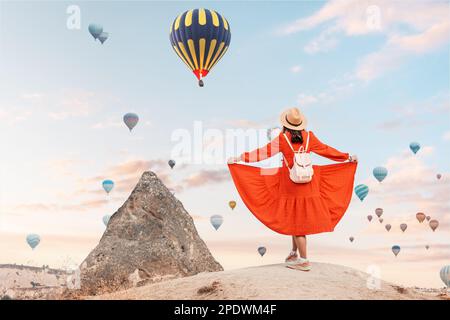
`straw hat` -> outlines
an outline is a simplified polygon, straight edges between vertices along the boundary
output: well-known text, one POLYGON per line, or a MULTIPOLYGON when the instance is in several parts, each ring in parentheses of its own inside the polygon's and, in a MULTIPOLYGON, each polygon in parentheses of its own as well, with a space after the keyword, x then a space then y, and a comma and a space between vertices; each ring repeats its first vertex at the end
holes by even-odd
POLYGON ((281 113, 280 117, 280 121, 283 126, 289 129, 297 130, 301 130, 305 129, 307 124, 307 120, 303 114, 302 114, 298 108, 291 108, 281 113))

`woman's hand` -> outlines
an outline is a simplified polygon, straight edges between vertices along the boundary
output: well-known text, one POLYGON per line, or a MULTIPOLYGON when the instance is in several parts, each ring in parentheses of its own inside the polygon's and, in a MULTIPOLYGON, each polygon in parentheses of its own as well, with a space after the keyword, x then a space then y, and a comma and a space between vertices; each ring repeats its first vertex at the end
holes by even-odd
POLYGON ((352 155, 350 156, 349 157, 349 161, 352 162, 358 162, 358 158, 357 155, 352 155))
POLYGON ((240 157, 230 157, 227 161, 228 164, 231 164, 236 163, 240 161, 242 161, 242 156, 238 156, 240 157))

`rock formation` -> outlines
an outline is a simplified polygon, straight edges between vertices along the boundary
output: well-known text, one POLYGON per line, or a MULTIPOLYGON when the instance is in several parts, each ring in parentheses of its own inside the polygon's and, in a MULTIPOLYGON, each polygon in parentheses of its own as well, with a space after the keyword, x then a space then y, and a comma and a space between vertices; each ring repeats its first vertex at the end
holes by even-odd
POLYGON ((221 266, 213 257, 205 244, 198 234, 191 217, 184 208, 153 172, 145 172, 127 200, 122 206, 111 218, 104 234, 96 248, 90 253, 81 266, 81 289, 84 294, 96 294, 108 292, 172 278, 194 275, 201 272, 207 272, 223 270, 221 266))

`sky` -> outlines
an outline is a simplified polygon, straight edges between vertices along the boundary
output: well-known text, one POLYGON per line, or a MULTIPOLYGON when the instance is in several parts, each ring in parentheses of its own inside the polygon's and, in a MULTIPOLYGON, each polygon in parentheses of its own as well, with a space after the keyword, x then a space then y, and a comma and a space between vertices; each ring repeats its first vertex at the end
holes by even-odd
MULTIPOLYGON (((207 2, 109 1, 6 1, 0 0, 0 179, 0 263, 49 264, 58 268, 68 263, 79 264, 96 245, 104 231, 102 216, 113 213, 122 205, 145 170, 153 170, 170 187, 194 219, 198 231, 218 261, 227 269, 282 262, 290 249, 290 238, 274 233, 259 223, 240 200, 224 162, 227 157, 267 143, 263 138, 243 146, 233 146, 236 152, 225 152, 221 163, 178 159, 174 153, 177 133, 186 132, 193 137, 200 124, 204 146, 223 146, 227 129, 258 130, 264 135, 267 128, 276 126, 279 113, 289 107, 299 107, 308 119, 308 127, 324 142, 342 151, 358 155, 359 163, 354 184, 365 183, 371 188, 368 196, 362 203, 355 195, 346 214, 334 232, 308 237, 310 260, 347 265, 365 271, 377 268, 380 278, 408 286, 441 287, 439 269, 450 262, 450 147, 449 38, 450 34, 449 3, 445 1, 211 1, 207 2), (231 44, 226 54, 205 79, 205 87, 199 88, 194 76, 170 48, 169 28, 176 16, 190 8, 212 8, 226 17, 231 27, 231 44), (111 36, 103 45, 93 39, 87 30, 90 23, 100 23, 111 36), (415 213, 424 212, 441 222, 436 232, 415 220, 415 213), (80 10, 80 29, 68 29, 68 8, 75 4, 80 10), (139 113, 140 121, 131 134, 121 120, 126 112, 139 113), (384 165, 390 172, 381 185, 372 177, 372 168, 384 165), (25 236, 37 232, 43 239, 34 252, 26 245, 25 236), (222 214, 225 222, 217 232, 211 227, 209 217, 214 214, 222 214), (378 206, 383 208, 384 223, 366 221, 378 206), (100 187, 103 179, 113 179, 117 185, 108 196, 100 187), (422 148, 415 156, 409 149, 411 141, 418 141, 422 148), (267 254, 261 259, 256 250, 261 244, 267 247, 267 254), (391 251, 392 245, 400 245, 402 249, 396 259, 391 251), (237 200, 237 208, 232 211, 228 206, 228 200, 237 200), (166 163, 176 157, 177 164, 172 171, 166 163), (408 223, 405 234, 399 229, 400 223, 408 223), (393 226, 389 233, 383 228, 387 222, 393 226), (218 134, 208 138, 207 129, 218 134)), ((315 164, 331 163, 314 156, 315 164)), ((277 165, 276 158, 265 165, 277 165)))

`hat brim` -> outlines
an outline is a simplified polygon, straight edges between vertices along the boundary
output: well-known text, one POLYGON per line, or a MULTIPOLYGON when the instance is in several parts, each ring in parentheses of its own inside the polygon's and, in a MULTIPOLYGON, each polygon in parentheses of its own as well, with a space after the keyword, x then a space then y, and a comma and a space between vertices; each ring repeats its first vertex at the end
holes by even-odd
POLYGON ((287 111, 282 112, 280 116, 280 123, 285 127, 289 129, 296 130, 303 130, 306 128, 307 124, 307 120, 305 116, 300 111, 300 116, 301 120, 300 124, 296 126, 288 122, 287 117, 288 112, 289 114, 289 110, 285 110, 287 111))

